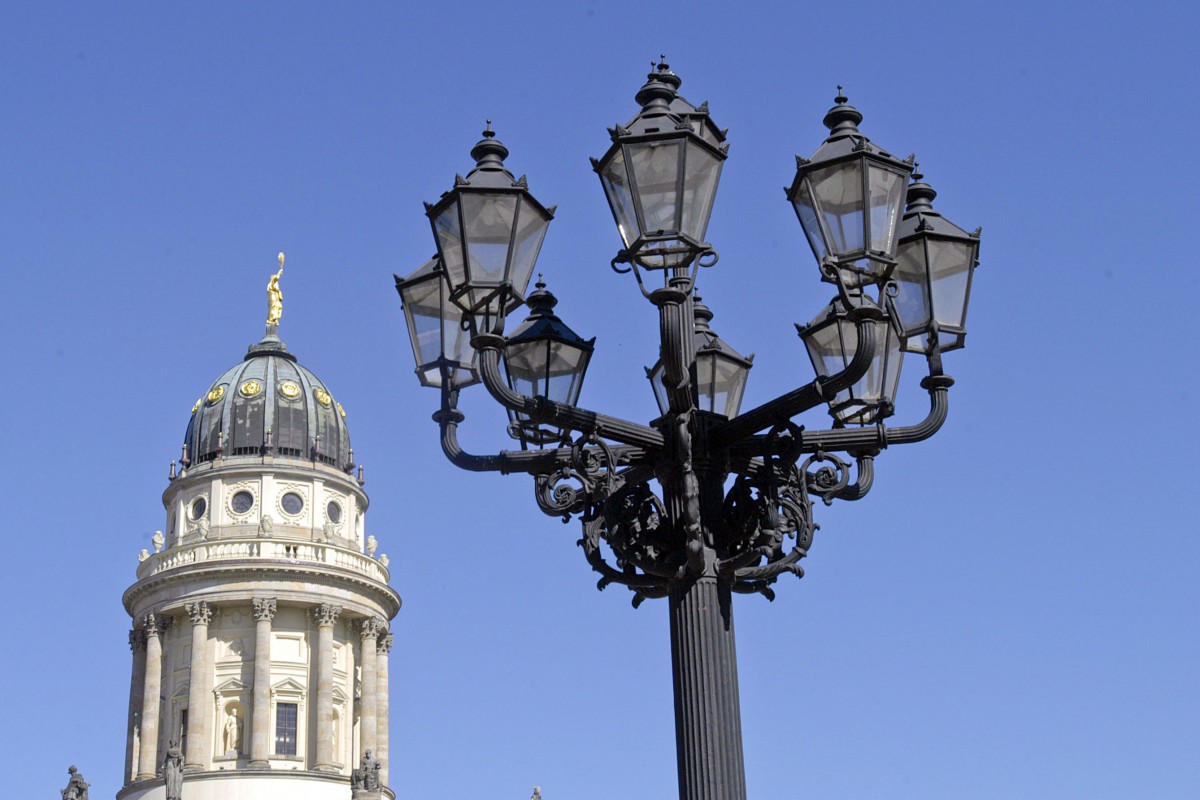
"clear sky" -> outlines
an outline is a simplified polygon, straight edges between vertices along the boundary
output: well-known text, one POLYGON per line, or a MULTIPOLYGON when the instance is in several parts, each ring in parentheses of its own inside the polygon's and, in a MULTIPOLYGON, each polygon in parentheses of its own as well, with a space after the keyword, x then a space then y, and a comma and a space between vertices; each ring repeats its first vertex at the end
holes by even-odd
MULTIPOLYGON (((466 474, 446 463, 437 445, 436 392, 418 387, 391 275, 416 269, 435 249, 422 205, 450 187, 489 116, 537 198, 560 207, 539 261, 567 323, 598 342, 582 403, 644 422, 656 414, 641 368, 657 359, 656 316, 631 279, 608 270, 619 239, 587 157, 604 153, 607 127, 629 119, 651 58, 666 52, 688 100, 705 101, 732 142, 709 234, 722 259, 700 279, 719 334, 755 359, 747 408, 812 377, 791 323, 809 321, 829 298, 781 188, 824 137, 821 121, 840 82, 865 117, 861 130, 893 153, 916 152, 942 212, 966 229, 985 228, 965 350, 946 357, 955 385, 946 429, 929 442, 883 453, 874 490, 864 501, 823 509, 803 581, 781 580, 776 601, 739 596, 736 609, 748 789, 751 798, 1180 798, 1200 796, 1200 529, 1194 512, 1196 427, 1187 410, 1200 402, 1195 341, 1197 184, 1192 143, 1197 126, 1196 14, 1181 3, 1015 3, 481 3, 31 4, 0 11, 0 335, 5 371, 0 483, 4 504, 2 718, 6 797, 54 797, 75 762, 102 799, 120 788, 130 661, 120 597, 164 515, 159 499, 195 398, 262 333, 265 283, 280 249, 288 253, 282 338, 343 402, 372 503, 368 519, 406 603, 394 625, 391 683, 392 782, 401 798, 526 798, 537 783, 547 800, 672 798, 676 794, 666 605, 652 600, 635 611, 620 586, 600 593, 568 527, 538 512, 528 477, 466 474)), ((502 412, 479 388, 464 399, 463 446, 480 454, 507 446, 502 412)), ((898 422, 925 414, 912 360, 898 422)), ((828 423, 820 409, 799 420, 812 428, 828 423)))

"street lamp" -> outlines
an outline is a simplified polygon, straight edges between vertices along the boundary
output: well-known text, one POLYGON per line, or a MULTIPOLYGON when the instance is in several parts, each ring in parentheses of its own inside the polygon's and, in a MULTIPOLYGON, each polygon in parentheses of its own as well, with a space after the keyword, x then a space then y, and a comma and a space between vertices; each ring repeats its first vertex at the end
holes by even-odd
POLYGON ((837 286, 835 300, 800 332, 818 377, 749 411, 739 408, 752 359, 740 355, 709 327, 713 314, 695 294, 699 266, 712 266, 717 256, 704 237, 728 143, 706 111, 679 96, 680 79, 660 60, 637 95, 641 109, 631 122, 611 130, 612 146, 595 164, 624 246, 611 261, 616 272, 634 272, 639 288, 659 312, 660 358, 648 371, 660 415, 646 425, 577 406, 594 340, 581 339, 552 312, 556 301, 541 282, 527 299, 523 294, 539 248, 515 246, 516 241, 540 241, 550 218, 501 164, 508 153, 489 130, 473 152, 478 168, 429 210, 449 288, 440 297, 444 329, 470 330, 478 379, 506 410, 523 449, 479 456, 463 450, 457 436, 465 415, 457 407, 464 352, 432 360, 415 346, 420 375, 431 362, 439 367, 441 399, 437 420, 444 454, 463 470, 529 474, 542 512, 583 523, 580 544, 602 587, 616 583, 632 589, 635 608, 648 598, 668 599, 680 797, 689 800, 745 800, 745 786, 731 598, 735 592, 772 596, 780 575, 799 575, 816 529, 812 501, 859 500, 874 481, 874 459, 883 449, 929 438, 945 422, 952 379, 942 373, 942 345, 961 346, 962 323, 979 237, 951 226, 931 209, 932 190, 918 180, 908 191, 908 215, 900 222, 910 164, 886 153, 857 132, 862 116, 840 91, 825 121, 831 133, 812 160, 801 159, 789 195, 825 280, 837 286), (915 426, 885 426, 896 406, 899 370, 905 349, 926 356, 929 413, 915 426), (826 403, 835 421, 830 429, 800 426, 792 419, 826 403), (524 302, 532 312, 510 337, 503 336, 503 317, 524 302), (495 268, 475 269, 481 248, 495 268), (532 232, 521 238, 521 220, 531 220, 532 232), (468 202, 474 191, 489 199, 468 202))

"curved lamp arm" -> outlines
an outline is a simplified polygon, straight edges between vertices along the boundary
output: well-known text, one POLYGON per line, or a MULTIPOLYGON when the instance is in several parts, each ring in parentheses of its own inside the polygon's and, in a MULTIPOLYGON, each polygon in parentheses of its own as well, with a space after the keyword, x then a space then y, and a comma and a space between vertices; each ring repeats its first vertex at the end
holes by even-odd
POLYGON ((861 454, 856 457, 856 465, 857 477, 854 483, 843 488, 833 496, 837 498, 850 501, 858 500, 865 496, 873 486, 874 476, 874 455, 861 454))
POLYGON ((662 433, 653 428, 542 398, 527 397, 511 390, 501 374, 499 365, 500 351, 505 342, 504 337, 493 334, 480 334, 472 339, 471 345, 478 351, 480 375, 490 394, 502 405, 514 411, 525 414, 535 421, 600 436, 627 444, 661 451, 665 441, 662 433))
POLYGON ((767 427, 787 421, 792 417, 826 401, 861 378, 872 364, 876 350, 875 324, 882 314, 876 308, 858 308, 855 313, 859 315, 856 324, 858 347, 855 355, 845 369, 822 380, 818 378, 804 386, 739 415, 733 419, 715 426, 710 434, 710 441, 717 446, 728 446, 767 427))
POLYGON ((930 395, 930 411, 924 420, 916 425, 900 427, 890 429, 882 425, 873 428, 853 429, 841 429, 813 432, 806 431, 802 434, 801 447, 802 452, 815 452, 819 450, 831 452, 854 450, 884 449, 890 445, 918 442, 927 439, 936 433, 944 423, 948 414, 948 390, 954 383, 953 379, 944 375, 930 375, 922 380, 921 385, 930 395))

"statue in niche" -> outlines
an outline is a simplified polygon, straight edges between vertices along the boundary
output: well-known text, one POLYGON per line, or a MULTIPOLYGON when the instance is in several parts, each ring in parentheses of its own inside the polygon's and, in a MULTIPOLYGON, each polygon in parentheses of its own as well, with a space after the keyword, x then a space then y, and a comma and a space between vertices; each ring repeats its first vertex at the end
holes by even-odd
POLYGON ((163 771, 165 784, 166 800, 181 800, 182 791, 183 769, 184 759, 178 742, 171 740, 169 744, 163 766, 163 771))
POLYGON ((260 536, 264 538, 269 538, 272 536, 273 528, 273 518, 269 515, 265 514, 260 518, 259 531, 260 536))
POLYGON ((238 706, 231 706, 228 710, 228 716, 223 731, 223 746, 227 755, 231 753, 235 755, 240 753, 242 745, 242 738, 243 724, 238 715, 238 706))
POLYGON ((71 765, 68 770, 70 776, 66 788, 62 789, 61 793, 63 800, 88 800, 88 788, 90 785, 77 770, 76 766, 71 765))
POLYGON ((371 750, 367 750, 362 757, 361 766, 352 770, 351 783, 352 789, 368 792, 376 792, 380 789, 379 774, 381 766, 379 761, 373 757, 371 750))

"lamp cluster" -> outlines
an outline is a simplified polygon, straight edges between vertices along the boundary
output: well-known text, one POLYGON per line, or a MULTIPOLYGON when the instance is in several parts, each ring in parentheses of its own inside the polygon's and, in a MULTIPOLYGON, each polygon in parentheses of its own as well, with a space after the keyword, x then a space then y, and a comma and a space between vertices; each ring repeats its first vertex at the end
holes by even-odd
MULTIPOLYGON (((966 311, 973 271, 978 262, 979 230, 968 233, 933 210, 934 191, 915 170, 914 157, 901 160, 873 143, 857 128, 864 118, 840 91, 824 120, 830 134, 810 159, 798 156, 796 176, 787 191, 824 280, 837 286, 837 297, 807 325, 796 325, 819 379, 845 371, 858 349, 857 323, 867 315, 875 322, 876 355, 867 373, 827 401, 836 425, 870 425, 891 417, 904 352, 921 353, 940 363, 940 353, 964 347, 966 311)), ((541 281, 528 299, 525 293, 555 207, 545 208, 503 164, 510 152, 495 136, 490 123, 471 153, 477 164, 434 204, 426 204, 438 254, 407 277, 397 278, 421 384, 457 390, 479 382, 478 355, 469 342, 474 334, 502 330, 503 318, 524 303, 533 312, 504 345, 503 360, 509 387, 524 395, 575 405, 595 340, 584 340, 551 312, 557 301, 541 281)), ((620 272, 633 270, 648 297, 645 276, 660 274, 664 285, 694 285, 696 266, 715 264, 717 253, 704 239, 729 142, 708 114, 707 103, 694 107, 677 93, 681 80, 661 61, 636 96, 642 110, 627 124, 609 129, 612 145, 592 166, 599 175, 623 245, 612 264, 620 272), (690 269, 690 282, 677 280, 690 269)), ((696 407, 729 418, 736 417, 753 357, 743 357, 708 327, 713 313, 696 299, 693 304, 695 340, 690 374, 696 407)), ((525 446, 559 446, 568 440, 570 430, 540 424, 514 410, 509 431, 525 446)), ((662 414, 668 411, 663 359, 646 371, 662 414)))
POLYGON ((681 799, 745 800, 731 593, 773 594, 772 586, 781 574, 798 575, 814 536, 813 502, 859 501, 874 484, 874 458, 885 448, 928 439, 945 423, 951 378, 942 373, 941 352, 963 347, 967 304, 978 255, 979 231, 967 233, 933 210, 934 191, 915 170, 914 158, 898 159, 860 133, 861 115, 840 91, 824 121, 830 133, 811 158, 798 158, 795 178, 786 191, 825 280, 837 289, 833 300, 810 324, 797 327, 818 377, 747 412, 740 409, 752 360, 722 340, 710 325, 714 314, 695 292, 699 268, 715 265, 719 256, 705 237, 728 145, 725 132, 712 123, 706 104, 692 105, 679 94, 680 79, 660 60, 636 96, 641 109, 630 122, 610 129, 611 146, 594 163, 622 241, 611 267, 632 274, 659 314, 660 358, 646 371, 661 415, 644 425, 577 406, 595 340, 576 335, 555 313, 556 300, 541 280, 526 294, 554 208, 545 208, 503 164, 509 152, 489 126, 471 152, 477 165, 427 210, 438 254, 406 278, 396 277, 421 383, 442 390, 438 421, 443 452, 457 466, 472 471, 529 474, 542 512, 582 521, 581 547, 602 588, 615 583, 632 589, 634 606, 649 598, 668 598, 681 799), (477 382, 506 409, 521 450, 474 456, 458 445, 458 392, 477 382), (888 428, 905 353, 925 356, 930 410, 919 424, 888 428), (801 428, 792 418, 824 403, 834 420, 829 430, 801 428), (529 316, 506 338, 504 318, 523 304, 529 316))

